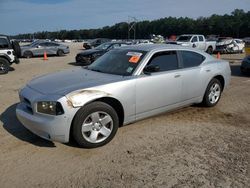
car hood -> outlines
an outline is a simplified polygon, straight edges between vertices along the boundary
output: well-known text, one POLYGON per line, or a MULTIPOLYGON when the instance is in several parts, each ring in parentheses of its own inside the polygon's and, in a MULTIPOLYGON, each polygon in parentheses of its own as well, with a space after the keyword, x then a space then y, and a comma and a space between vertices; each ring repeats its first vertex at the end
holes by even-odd
POLYGON ((118 81, 123 79, 123 77, 118 75, 114 75, 101 73, 92 71, 82 68, 79 68, 75 69, 59 72, 38 77, 34 79, 27 84, 28 86, 29 87, 43 94, 67 95, 69 93, 76 90, 88 88, 110 83, 118 81))
POLYGON ((90 49, 86 50, 80 53, 77 54, 80 55, 84 56, 93 54, 98 53, 102 53, 103 51, 104 50, 93 49, 90 49))

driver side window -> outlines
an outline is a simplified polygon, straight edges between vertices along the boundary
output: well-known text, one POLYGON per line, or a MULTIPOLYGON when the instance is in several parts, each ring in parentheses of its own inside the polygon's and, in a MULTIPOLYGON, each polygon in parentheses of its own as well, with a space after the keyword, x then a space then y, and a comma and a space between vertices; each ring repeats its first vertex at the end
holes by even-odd
POLYGON ((174 70, 178 69, 178 62, 177 55, 176 51, 167 51, 165 52, 161 52, 154 54, 150 61, 149 62, 147 66, 158 66, 159 70, 158 72, 160 72, 174 70))

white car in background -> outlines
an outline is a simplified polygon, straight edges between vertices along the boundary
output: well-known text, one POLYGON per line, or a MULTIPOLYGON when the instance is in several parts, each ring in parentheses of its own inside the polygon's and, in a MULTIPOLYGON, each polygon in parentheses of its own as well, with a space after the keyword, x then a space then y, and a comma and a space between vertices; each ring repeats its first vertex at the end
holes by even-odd
POLYGON ((172 42, 169 42, 167 43, 176 44, 187 47, 196 48, 206 52, 210 54, 212 54, 216 47, 216 42, 214 41, 206 41, 206 40, 204 36, 204 35, 185 34, 179 36, 176 41, 172 42))
POLYGON ((225 53, 244 53, 245 51, 245 45, 244 41, 240 39, 235 39, 226 37, 223 37, 219 38, 216 44, 216 50, 215 50, 216 52, 225 53))

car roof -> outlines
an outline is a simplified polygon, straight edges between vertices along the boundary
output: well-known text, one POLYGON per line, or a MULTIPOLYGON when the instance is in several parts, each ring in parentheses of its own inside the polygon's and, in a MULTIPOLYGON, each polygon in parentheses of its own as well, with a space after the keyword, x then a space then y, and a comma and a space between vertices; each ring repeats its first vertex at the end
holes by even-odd
POLYGON ((205 52, 195 48, 192 48, 184 46, 173 44, 141 44, 137 45, 130 45, 122 47, 121 47, 117 50, 122 49, 137 51, 154 52, 166 50, 185 50, 198 53, 209 59, 213 58, 212 56, 206 53, 205 52))
POLYGON ((131 45, 123 47, 120 48, 126 49, 124 48, 134 50, 148 51, 147 52, 155 50, 163 50, 180 49, 189 49, 191 51, 197 51, 196 49, 192 48, 185 47, 180 45, 170 44, 141 44, 137 45, 131 45))

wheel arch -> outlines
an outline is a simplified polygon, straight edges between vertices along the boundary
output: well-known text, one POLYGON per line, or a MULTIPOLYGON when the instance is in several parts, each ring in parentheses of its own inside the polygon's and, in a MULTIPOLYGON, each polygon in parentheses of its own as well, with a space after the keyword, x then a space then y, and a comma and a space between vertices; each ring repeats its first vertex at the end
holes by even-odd
POLYGON ((8 56, 4 54, 2 55, 1 53, 0 58, 2 58, 6 60, 10 63, 11 62, 11 58, 8 56))
POLYGON ((222 92, 224 90, 225 84, 225 78, 221 75, 217 75, 212 78, 213 80, 214 78, 218 80, 219 80, 219 83, 220 81, 222 88, 222 92))
POLYGON ((72 136, 72 132, 74 120, 76 116, 76 115, 80 109, 85 107, 85 106, 89 104, 97 101, 106 103, 107 104, 111 106, 116 112, 118 116, 119 120, 119 127, 123 126, 124 118, 124 110, 123 106, 119 100, 111 96, 104 96, 102 97, 93 99, 87 102, 80 107, 76 112, 71 122, 69 135, 69 139, 73 138, 72 136))

